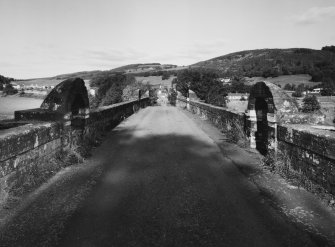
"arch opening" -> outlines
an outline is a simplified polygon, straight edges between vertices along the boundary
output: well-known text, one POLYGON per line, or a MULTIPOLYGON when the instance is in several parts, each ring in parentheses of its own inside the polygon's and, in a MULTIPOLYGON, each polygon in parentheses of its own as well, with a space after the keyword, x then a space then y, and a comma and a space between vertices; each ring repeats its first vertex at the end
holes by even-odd
POLYGON ((255 100, 255 107, 256 115, 257 127, 255 135, 256 144, 256 148, 261 154, 265 155, 267 154, 268 140, 268 122, 267 115, 269 111, 269 109, 268 104, 264 98, 260 97, 256 97, 255 100))
POLYGON ((87 108, 86 107, 85 103, 82 97, 82 95, 78 94, 76 94, 73 99, 71 103, 70 102, 70 106, 69 108, 71 112, 73 117, 77 116, 78 114, 79 116, 80 110, 81 109, 87 108))

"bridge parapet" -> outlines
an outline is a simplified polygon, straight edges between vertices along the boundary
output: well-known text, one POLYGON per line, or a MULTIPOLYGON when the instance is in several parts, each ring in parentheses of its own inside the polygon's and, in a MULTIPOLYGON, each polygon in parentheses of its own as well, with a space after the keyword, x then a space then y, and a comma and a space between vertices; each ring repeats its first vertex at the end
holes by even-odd
MULTIPOLYGON (((64 153, 79 152, 83 145, 93 142, 104 132, 114 127, 124 119, 131 115, 138 110, 147 106, 150 104, 150 99, 147 98, 101 107, 88 112, 88 101, 84 100, 77 102, 71 99, 71 94, 63 91, 59 91, 61 95, 51 93, 42 104, 41 108, 15 112, 16 122, 13 122, 12 127, 0 130, 0 203, 6 201, 9 194, 20 190, 33 179, 43 173, 50 168, 54 171, 55 165, 52 161, 64 153), (52 97, 57 102, 62 102, 63 106, 57 106, 49 101, 52 97)), ((84 86, 81 79, 75 79, 70 81, 75 82, 77 85, 84 86)), ((87 98, 87 93, 86 89, 81 88, 83 94, 79 97, 87 98)), ((61 85, 69 84, 69 79, 66 83, 62 82, 61 85)), ((56 86, 55 89, 64 88, 56 86)))
POLYGON ((181 97, 177 97, 177 106, 182 107, 187 109, 195 114, 200 115, 202 119, 207 119, 213 123, 217 127, 223 131, 231 142, 237 143, 242 146, 247 146, 249 141, 248 132, 245 122, 246 122, 246 118, 245 114, 229 110, 225 108, 221 107, 215 106, 201 102, 189 100, 185 99, 181 97))
MULTIPOLYGON (((266 135, 268 148, 269 152, 265 154, 272 163, 270 165, 281 172, 285 172, 289 175, 293 175, 303 183, 310 183, 316 185, 335 195, 335 132, 327 130, 315 129, 312 125, 292 124, 285 124, 278 122, 275 112, 271 112, 266 114, 267 120, 267 126, 271 134, 266 135)), ((255 110, 250 110, 245 114, 236 112, 223 108, 200 102, 188 101, 184 98, 178 96, 177 101, 177 106, 188 110, 201 117, 209 120, 224 133, 229 141, 233 142, 245 147, 256 148, 255 131, 261 131, 260 125, 252 126, 257 124, 257 115, 255 110)))

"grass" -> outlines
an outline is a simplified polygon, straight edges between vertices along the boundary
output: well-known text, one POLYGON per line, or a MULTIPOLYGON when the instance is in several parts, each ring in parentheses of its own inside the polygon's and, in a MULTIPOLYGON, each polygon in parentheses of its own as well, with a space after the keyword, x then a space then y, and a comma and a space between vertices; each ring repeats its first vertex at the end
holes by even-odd
POLYGON ((227 107, 229 110, 233 110, 239 112, 245 112, 246 108, 247 110, 248 101, 233 100, 227 103, 227 107))
POLYGON ((284 87, 287 83, 296 85, 297 86, 300 84, 304 84, 310 86, 314 86, 320 83, 318 82, 311 82, 311 76, 307 74, 300 74, 296 75, 285 75, 272 78, 268 78, 258 77, 247 78, 247 80, 251 85, 256 83, 256 82, 265 80, 281 86, 281 88, 285 88, 284 87))
MULTIPOLYGON (((334 96, 332 97, 333 98, 325 96, 327 97, 317 97, 321 107, 320 109, 321 113, 325 115, 325 120, 324 124, 327 125, 333 126, 335 125, 333 122, 333 121, 335 117, 335 100, 334 96)), ((299 97, 301 98, 296 98, 297 102, 298 103, 301 108, 303 104, 303 98, 305 97, 299 97)))

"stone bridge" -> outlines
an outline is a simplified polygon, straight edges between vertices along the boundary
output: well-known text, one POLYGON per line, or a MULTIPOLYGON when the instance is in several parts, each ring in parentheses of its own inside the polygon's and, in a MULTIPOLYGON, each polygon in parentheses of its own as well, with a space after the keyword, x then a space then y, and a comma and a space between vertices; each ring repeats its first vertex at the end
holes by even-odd
MULTIPOLYGON (((57 161, 72 165, 66 168, 56 167, 56 176, 47 176, 42 186, 24 199, 20 207, 2 221, 0 209, 0 246, 226 246, 315 246, 335 240, 333 229, 335 218, 324 211, 318 214, 324 224, 320 229, 308 231, 268 205, 279 204, 289 194, 291 210, 301 207, 302 201, 294 199, 298 192, 285 189, 281 196, 265 197, 255 185, 247 175, 252 176, 258 170, 259 156, 254 150, 258 150, 273 167, 294 175, 301 181, 307 181, 335 195, 335 133, 311 128, 303 124, 295 125, 288 124, 298 111, 296 103, 276 86, 267 82, 259 82, 252 88, 246 113, 233 112, 223 108, 179 97, 176 106, 150 106, 150 98, 145 98, 90 110, 87 92, 83 80, 76 78, 64 81, 55 87, 39 108, 15 112, 15 120, 0 124, 0 203, 6 204, 13 194, 20 197, 20 192, 32 184, 39 185, 40 174, 46 174, 58 165, 57 161), (92 151, 92 157, 87 156, 92 151)), ((304 213, 299 222, 310 224, 304 213)), ((308 207, 312 206, 312 196, 308 195, 308 207)))

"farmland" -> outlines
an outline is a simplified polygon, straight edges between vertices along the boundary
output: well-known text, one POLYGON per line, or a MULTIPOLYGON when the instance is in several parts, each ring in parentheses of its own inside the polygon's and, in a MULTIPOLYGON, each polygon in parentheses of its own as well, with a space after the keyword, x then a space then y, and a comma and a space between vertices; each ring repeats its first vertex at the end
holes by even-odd
POLYGON ((253 84, 259 81, 263 81, 265 80, 281 86, 282 89, 287 83, 296 85, 297 87, 299 84, 303 84, 307 86, 314 86, 319 84, 319 82, 313 82, 309 80, 311 80, 311 76, 307 74, 300 74, 296 75, 284 75, 276 77, 268 77, 270 78, 258 77, 246 78, 246 79, 249 84, 253 84))

